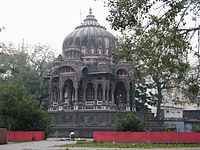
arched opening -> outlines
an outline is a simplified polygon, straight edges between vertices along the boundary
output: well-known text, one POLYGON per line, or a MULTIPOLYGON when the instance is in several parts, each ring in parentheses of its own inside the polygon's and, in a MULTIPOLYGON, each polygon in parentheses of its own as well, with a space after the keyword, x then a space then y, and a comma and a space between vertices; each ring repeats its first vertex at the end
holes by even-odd
POLYGON ((63 101, 67 104, 72 104, 75 98, 75 91, 73 85, 73 81, 69 79, 65 81, 63 91, 63 99, 64 97, 63 101))
POLYGON ((88 72, 88 68, 86 67, 84 67, 81 72, 82 73, 87 74, 88 72))
POLYGON ((52 91, 52 94, 53 102, 58 102, 58 91, 57 87, 54 87, 52 91))
POLYGON ((102 101, 103 99, 103 92, 102 85, 100 84, 98 85, 97 94, 97 99, 98 101, 102 101))
POLYGON ((55 77, 52 79, 52 83, 58 83, 59 82, 59 78, 58 77, 55 77))
POLYGON ((126 102, 127 92, 125 86, 125 84, 124 83, 120 81, 120 82, 117 83, 116 86, 114 94, 115 104, 117 105, 121 104, 125 104, 126 102))
POLYGON ((94 88, 92 83, 88 83, 87 85, 86 92, 86 100, 89 101, 94 101, 95 93, 94 88))

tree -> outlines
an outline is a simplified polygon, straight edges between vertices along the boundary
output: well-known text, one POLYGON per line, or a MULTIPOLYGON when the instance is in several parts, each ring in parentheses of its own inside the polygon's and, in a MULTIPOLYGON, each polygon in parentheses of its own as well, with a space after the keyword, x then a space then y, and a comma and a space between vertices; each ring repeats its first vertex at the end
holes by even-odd
POLYGON ((110 12, 109 16, 107 18, 108 21, 110 21, 113 29, 122 31, 123 32, 127 29, 131 29, 136 27, 136 26, 140 25, 146 29, 148 30, 148 29, 153 21, 151 16, 157 16, 159 20, 159 24, 162 24, 166 22, 164 21, 170 20, 173 22, 175 19, 177 22, 176 27, 180 30, 184 32, 188 32, 192 31, 199 30, 200 28, 198 24, 193 24, 188 27, 188 26, 185 21, 186 20, 188 15, 193 21, 197 21, 197 19, 200 14, 200 1, 198 0, 105 0, 104 2, 106 3, 109 8, 109 12, 110 12))
MULTIPOLYGON (((194 21, 199 13, 200 5, 200 1, 178 0, 168 0, 170 1, 162 0, 145 0, 140 1, 130 0, 108 0, 108 3, 110 15, 108 16, 107 20, 111 22, 113 29, 118 30, 124 35, 120 39, 119 45, 119 49, 117 56, 123 58, 127 59, 127 61, 133 62, 133 71, 142 71, 145 76, 150 76, 152 81, 153 81, 152 86, 154 86, 156 90, 157 116, 160 120, 160 109, 163 97, 162 92, 163 89, 174 88, 168 85, 169 81, 174 80, 179 83, 185 80, 185 76, 189 69, 188 54, 191 50, 190 41, 191 36, 189 33, 200 29, 197 25, 197 27, 186 28, 187 23, 185 22, 186 18, 189 13, 193 16, 194 21)), ((176 87, 180 87, 177 83, 176 87)))
POLYGON ((152 94, 150 90, 148 92, 148 89, 152 89, 149 87, 150 85, 146 83, 145 84, 137 83, 136 86, 135 93, 136 107, 136 111, 140 111, 144 113, 147 112, 151 111, 150 110, 150 108, 148 108, 148 106, 152 106, 156 104, 155 103, 153 100, 154 95, 152 94))
POLYGON ((126 113, 125 117, 118 119, 116 123, 116 129, 117 131, 126 132, 140 132, 144 131, 144 125, 141 121, 139 117, 136 116, 131 113, 127 114, 126 113))
POLYGON ((39 105, 41 104, 43 100, 41 97, 45 97, 43 96, 46 95, 47 90, 43 90, 41 86, 41 82, 44 75, 48 73, 49 69, 52 68, 52 62, 54 58, 53 50, 48 46, 37 44, 39 45, 32 45, 34 46, 28 45, 24 46, 24 43, 23 45, 18 47, 11 43, 5 44, 2 43, 1 46, 2 47, 2 51, 0 57, 0 68, 1 72, 0 79, 1 84, 5 84, 13 80, 18 77, 22 78, 25 86, 27 87, 30 94, 34 96, 34 98, 39 100, 40 101, 39 105))
POLYGON ((32 131, 44 131, 48 133, 50 130, 50 119, 46 111, 39 110, 37 107, 38 102, 32 98, 32 97, 28 92, 25 86, 23 85, 22 80, 18 79, 17 79, 12 83, 11 83, 1 86, 0 97, 0 115, 2 115, 6 120, 6 122, 8 130, 27 131, 27 130, 32 131))

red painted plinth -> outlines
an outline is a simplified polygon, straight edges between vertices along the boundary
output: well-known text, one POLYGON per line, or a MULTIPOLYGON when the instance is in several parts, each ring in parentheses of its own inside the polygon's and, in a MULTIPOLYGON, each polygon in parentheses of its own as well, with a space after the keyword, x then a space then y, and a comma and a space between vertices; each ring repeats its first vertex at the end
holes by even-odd
POLYGON ((93 136, 94 141, 99 142, 109 142, 126 143, 200 143, 200 133, 178 133, 172 132, 174 133, 162 132, 95 132, 94 131, 93 136))
POLYGON ((5 128, 0 128, 0 144, 5 144, 7 142, 6 139, 6 134, 7 132, 5 128))
POLYGON ((7 141, 11 142, 26 141, 37 141, 44 140, 45 138, 45 134, 44 132, 36 131, 9 131, 11 132, 7 132, 7 141))

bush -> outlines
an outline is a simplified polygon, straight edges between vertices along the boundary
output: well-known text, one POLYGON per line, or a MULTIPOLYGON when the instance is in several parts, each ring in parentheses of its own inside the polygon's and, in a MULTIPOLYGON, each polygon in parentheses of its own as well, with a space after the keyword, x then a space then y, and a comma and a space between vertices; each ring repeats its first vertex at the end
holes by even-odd
POLYGON ((136 116, 131 113, 127 114, 126 113, 125 117, 118 119, 117 123, 116 124, 116 130, 122 132, 141 132, 145 131, 144 124, 142 123, 140 118, 136 116))

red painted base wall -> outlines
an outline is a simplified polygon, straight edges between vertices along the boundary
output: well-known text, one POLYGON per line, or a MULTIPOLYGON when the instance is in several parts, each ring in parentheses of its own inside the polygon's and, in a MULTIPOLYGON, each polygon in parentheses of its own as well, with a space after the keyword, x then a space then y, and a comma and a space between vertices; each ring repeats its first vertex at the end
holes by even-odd
POLYGON ((7 142, 6 139, 6 134, 7 132, 5 128, 0 128, 0 144, 5 144, 7 142))
POLYGON ((45 138, 45 134, 44 132, 34 131, 9 131, 11 132, 7 132, 7 141, 11 142, 26 141, 37 141, 44 140, 45 138))
POLYGON ((99 142, 109 142, 126 143, 200 143, 200 133, 177 133, 159 132, 95 132, 94 131, 93 136, 94 141, 99 142))

